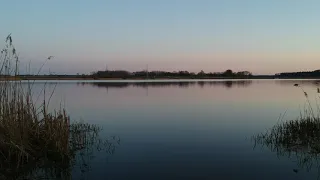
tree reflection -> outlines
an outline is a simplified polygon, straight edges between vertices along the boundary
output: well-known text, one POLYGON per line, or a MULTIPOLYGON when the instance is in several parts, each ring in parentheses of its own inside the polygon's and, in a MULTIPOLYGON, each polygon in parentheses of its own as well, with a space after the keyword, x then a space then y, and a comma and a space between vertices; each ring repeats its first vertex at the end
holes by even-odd
POLYGON ((26 164, 22 164, 18 162, 8 162, 4 159, 0 159, 0 179, 63 179, 72 179, 72 171, 79 171, 82 177, 91 170, 90 162, 94 157, 94 153, 104 151, 107 157, 115 152, 116 147, 120 144, 120 139, 114 136, 106 138, 102 138, 98 135, 102 129, 98 126, 81 123, 76 123, 71 125, 70 125, 68 142, 65 145, 68 150, 68 153, 64 155, 54 153, 50 155, 50 151, 45 155, 39 156, 40 158, 30 161, 26 164))
POLYGON ((187 88, 193 86, 198 86, 202 88, 204 87, 223 86, 227 88, 231 88, 235 86, 238 87, 246 87, 252 84, 252 80, 239 80, 233 81, 229 80, 223 81, 225 80, 221 81, 153 81, 127 82, 82 82, 77 84, 83 86, 87 84, 97 87, 106 88, 118 88, 139 87, 143 88, 150 87, 155 87, 159 88, 172 87, 187 88))
MULTIPOLYGON (((278 156, 282 156, 296 159, 299 167, 308 171, 314 167, 319 169, 320 167, 319 161, 320 153, 320 120, 317 118, 311 117, 301 117, 300 119, 287 121, 276 125, 270 129, 265 133, 258 134, 253 136, 252 138, 254 142, 254 148, 258 145, 266 147, 272 151, 272 152, 276 152, 278 156)), ((298 170, 294 168, 293 172, 298 172, 298 170)), ((318 180, 319 178, 319 171, 318 173, 318 180)))

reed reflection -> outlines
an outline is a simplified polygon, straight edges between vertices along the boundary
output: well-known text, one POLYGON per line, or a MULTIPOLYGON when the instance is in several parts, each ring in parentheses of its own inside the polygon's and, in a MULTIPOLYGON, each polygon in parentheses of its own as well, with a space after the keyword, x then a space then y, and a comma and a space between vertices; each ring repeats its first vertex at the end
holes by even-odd
POLYGON ((320 80, 314 79, 316 80, 276 80, 275 83, 281 85, 287 86, 291 86, 295 84, 299 84, 301 86, 305 86, 318 87, 320 83, 320 80))
POLYGON ((85 179, 85 174, 91 171, 91 162, 93 159, 96 152, 104 152, 106 158, 115 152, 117 146, 120 145, 120 139, 114 135, 107 138, 102 138, 99 134, 101 130, 99 126, 81 123, 77 123, 70 126, 69 132, 69 139, 65 142, 55 142, 58 143, 63 143, 67 150, 65 154, 63 155, 55 153, 39 154, 38 158, 31 161, 31 160, 26 163, 19 161, 7 161, 3 158, 0 159, 0 179, 5 179, 72 179, 75 171, 78 175, 81 176, 76 178, 85 179))
MULTIPOLYGON (((272 151, 277 153, 277 156, 281 156, 289 158, 295 160, 297 160, 297 164, 300 169, 310 170, 314 168, 320 169, 319 159, 320 155, 320 122, 319 118, 314 118, 313 116, 307 115, 306 117, 302 117, 296 120, 292 120, 284 122, 277 124, 267 131, 267 132, 259 134, 253 136, 252 139, 254 143, 254 147, 255 149, 258 145, 262 147, 266 147, 272 151)), ((293 169, 294 173, 298 173, 299 169, 293 169)), ((320 172, 319 170, 318 175, 318 180, 319 178, 320 172)))

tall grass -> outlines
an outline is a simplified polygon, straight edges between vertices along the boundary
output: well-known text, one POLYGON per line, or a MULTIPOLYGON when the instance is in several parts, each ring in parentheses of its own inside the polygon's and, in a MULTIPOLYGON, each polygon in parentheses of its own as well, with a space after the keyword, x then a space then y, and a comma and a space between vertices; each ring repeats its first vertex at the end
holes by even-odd
MULTIPOLYGON (((275 125, 271 128, 265 132, 253 136, 252 139, 254 142, 254 147, 259 146, 266 147, 272 151, 277 153, 278 156, 285 156, 290 158, 294 158, 297 162, 299 167, 308 170, 314 167, 320 169, 320 120, 319 116, 320 114, 319 107, 313 108, 309 99, 307 93, 303 88, 298 85, 294 85, 302 89, 301 90, 306 98, 307 104, 303 112, 300 113, 300 117, 294 120, 284 121, 275 125), (314 110, 317 109, 318 111, 314 110)), ((320 177, 320 170, 318 173, 318 180, 320 177)))
POLYGON ((100 129, 96 126, 82 123, 71 123, 65 109, 61 108, 52 112, 48 112, 48 104, 52 95, 47 101, 44 88, 44 96, 40 105, 37 106, 34 99, 33 88, 34 82, 28 81, 27 84, 16 78, 19 73, 19 58, 13 44, 11 34, 6 39, 5 47, 1 50, 0 59, 0 153, 0 179, 2 177, 15 179, 19 177, 29 176, 33 174, 41 175, 41 169, 49 164, 55 164, 54 172, 58 169, 69 172, 74 163, 77 152, 88 148, 94 145, 101 149, 101 145, 105 145, 110 150, 114 146, 108 141, 102 141, 97 135, 100 129))

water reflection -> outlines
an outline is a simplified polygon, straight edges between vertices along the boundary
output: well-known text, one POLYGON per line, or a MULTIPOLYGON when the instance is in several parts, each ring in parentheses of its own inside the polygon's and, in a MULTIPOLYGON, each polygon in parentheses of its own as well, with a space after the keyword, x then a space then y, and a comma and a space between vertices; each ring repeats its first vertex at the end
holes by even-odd
POLYGON ((315 79, 313 80, 300 80, 296 79, 298 80, 279 80, 275 81, 276 84, 288 86, 288 85, 292 85, 297 84, 305 86, 312 86, 312 87, 320 85, 320 80, 315 79))
MULTIPOLYGON (((299 103, 305 103, 305 99, 301 98, 298 103, 296 97, 301 95, 301 90, 292 86, 296 83, 291 80, 284 85, 276 80, 255 80, 242 82, 225 80, 212 82, 208 81, 174 82, 147 82, 128 82, 108 82, 86 81, 83 85, 74 81, 68 82, 62 81, 57 89, 57 97, 67 96, 68 107, 73 115, 83 117, 106 128, 108 132, 119 135, 125 141, 125 147, 116 150, 116 155, 107 163, 96 160, 91 161, 92 171, 86 175, 93 179, 257 179, 256 177, 263 179, 308 179, 312 173, 307 174, 297 167, 296 163, 286 158, 281 161, 277 160, 275 153, 271 153, 267 150, 262 152, 252 152, 252 144, 244 139, 257 132, 263 132, 266 127, 270 127, 276 123, 278 115, 288 109, 288 116, 293 118, 299 116, 299 103), (149 97, 145 98, 142 94, 149 86, 149 97), (106 96, 106 91, 109 86, 112 96, 106 96), (294 173, 293 168, 299 173, 294 173)), ((75 180, 81 171, 80 165, 73 166, 77 173, 72 173, 75 180)), ((291 149, 291 158, 295 159, 294 154, 291 149)), ((283 152, 288 151, 284 146, 283 152)), ((101 153, 94 154, 99 157, 101 153)), ((87 165, 82 165, 84 169, 87 165)))
POLYGON ((105 152, 105 157, 112 155, 115 151, 117 146, 120 145, 120 138, 113 136, 106 138, 101 138, 99 134, 102 129, 98 126, 80 123, 70 126, 70 134, 68 144, 69 153, 65 156, 61 156, 57 154, 48 154, 33 160, 29 160, 28 163, 14 162, 7 162, 5 158, 0 158, 0 179, 68 179, 72 179, 75 174, 77 179, 85 179, 86 173, 91 172, 91 163, 94 158, 94 154, 98 152, 105 152))
MULTIPOLYGON (((257 145, 269 148, 272 152, 276 152, 278 156, 281 156, 289 158, 297 162, 299 169, 293 169, 293 172, 298 173, 300 169, 305 169, 305 170, 309 171, 314 168, 319 170, 320 166, 319 162, 320 152, 320 121, 318 118, 308 117, 303 117, 299 119, 283 122, 274 126, 265 133, 258 134, 253 136, 252 138, 254 142, 254 149, 257 145)), ((318 180, 320 176, 320 171, 318 171, 318 180)))
POLYGON ((227 81, 176 81, 178 82, 170 81, 165 81, 167 82, 161 81, 153 81, 149 82, 145 81, 135 82, 80 82, 76 84, 81 85, 90 85, 103 88, 117 88, 138 87, 145 88, 150 87, 159 87, 163 88, 172 87, 186 88, 194 86, 198 86, 202 88, 204 87, 217 86, 223 86, 227 88, 231 88, 235 86, 238 87, 246 87, 252 84, 252 80, 243 80, 233 81, 229 80, 227 81))

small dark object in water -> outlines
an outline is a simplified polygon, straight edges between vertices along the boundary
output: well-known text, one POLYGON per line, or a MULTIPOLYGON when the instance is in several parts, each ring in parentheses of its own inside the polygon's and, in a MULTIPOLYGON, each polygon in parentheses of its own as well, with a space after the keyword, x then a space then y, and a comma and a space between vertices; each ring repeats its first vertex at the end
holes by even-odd
POLYGON ((317 88, 317 92, 320 93, 320 88, 317 88))
POLYGON ((299 86, 299 84, 294 84, 294 86, 299 86))
POLYGON ((292 170, 296 173, 298 173, 298 169, 294 169, 292 170))

